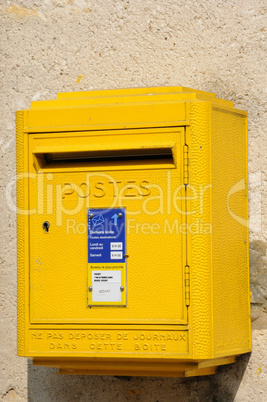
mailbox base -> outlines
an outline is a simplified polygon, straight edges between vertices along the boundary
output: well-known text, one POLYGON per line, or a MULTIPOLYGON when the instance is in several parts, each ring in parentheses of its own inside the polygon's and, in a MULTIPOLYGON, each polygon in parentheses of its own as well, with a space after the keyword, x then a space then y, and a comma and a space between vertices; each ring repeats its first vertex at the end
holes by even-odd
POLYGON ((237 356, 228 356, 209 360, 195 361, 169 360, 155 359, 148 361, 147 359, 139 360, 129 359, 125 360, 117 359, 116 360, 110 359, 101 360, 97 359, 92 360, 75 358, 66 360, 61 358, 33 358, 33 365, 59 368, 59 373, 67 375, 102 375, 125 376, 150 376, 173 377, 189 377, 216 374, 218 366, 234 363, 236 360, 237 356))

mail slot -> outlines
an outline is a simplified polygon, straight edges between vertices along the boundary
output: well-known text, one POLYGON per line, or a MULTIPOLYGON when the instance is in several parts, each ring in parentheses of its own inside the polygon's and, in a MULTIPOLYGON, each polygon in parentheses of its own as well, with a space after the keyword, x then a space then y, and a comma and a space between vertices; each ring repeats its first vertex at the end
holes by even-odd
POLYGON ((161 87, 65 93, 59 93, 56 100, 32 102, 30 109, 17 112, 17 185, 18 303, 18 355, 32 358, 35 365, 58 367, 61 374, 94 374, 156 376, 192 376, 214 374, 218 366, 235 362, 237 355, 251 351, 248 238, 247 155, 247 113, 235 108, 232 102, 216 98, 214 94, 182 87, 161 87))

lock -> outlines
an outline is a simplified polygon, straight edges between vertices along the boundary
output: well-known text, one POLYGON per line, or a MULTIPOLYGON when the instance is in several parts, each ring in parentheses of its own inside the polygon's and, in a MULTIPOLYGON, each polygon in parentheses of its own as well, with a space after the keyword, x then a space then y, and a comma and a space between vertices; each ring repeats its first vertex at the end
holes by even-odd
POLYGON ((59 367, 62 374, 89 374, 172 376, 190 376, 214 374, 220 364, 234 363, 237 355, 251 351, 249 268, 248 254, 247 139, 247 113, 235 108, 232 102, 218 98, 213 94, 183 87, 158 87, 70 93, 60 93, 56 100, 32 102, 29 110, 17 112, 17 181, 18 233, 18 355, 32 358, 35 365, 59 367))
POLYGON ((44 221, 46 222, 43 222, 42 226, 45 233, 48 233, 49 232, 49 228, 50 224, 48 221, 44 221))

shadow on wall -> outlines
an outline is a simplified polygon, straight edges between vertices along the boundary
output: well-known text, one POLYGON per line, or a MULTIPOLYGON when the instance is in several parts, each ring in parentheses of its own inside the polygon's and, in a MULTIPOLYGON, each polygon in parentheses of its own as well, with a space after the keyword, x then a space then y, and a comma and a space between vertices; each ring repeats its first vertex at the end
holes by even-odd
POLYGON ((32 365, 32 361, 28 360, 28 401, 33 402, 65 402, 80 401, 109 402, 137 401, 154 402, 171 401, 195 402, 199 401, 204 402, 208 401, 217 402, 233 401, 238 390, 250 358, 250 354, 245 354, 239 358, 235 364, 220 367, 217 375, 209 376, 186 378, 133 377, 93 376, 76 376, 60 375, 57 369, 38 367, 32 365))

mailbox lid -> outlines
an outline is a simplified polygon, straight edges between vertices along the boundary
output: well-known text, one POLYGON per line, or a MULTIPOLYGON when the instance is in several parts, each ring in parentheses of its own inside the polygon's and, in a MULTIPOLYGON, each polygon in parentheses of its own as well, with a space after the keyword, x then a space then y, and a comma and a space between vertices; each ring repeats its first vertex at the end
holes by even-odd
POLYGON ((198 100, 211 102, 218 105, 233 108, 233 102, 227 101, 222 99, 216 98, 215 94, 184 87, 153 87, 149 88, 137 88, 110 90, 90 91, 59 93, 56 100, 36 101, 31 103, 31 108, 25 112, 25 131, 29 133, 64 131, 69 130, 74 131, 81 130, 102 129, 104 126, 106 129, 152 127, 161 127, 184 126, 189 125, 189 103, 198 100))
POLYGON ((180 127, 168 128, 44 134, 32 134, 29 139, 30 159, 30 170, 35 177, 30 181, 30 208, 38 212, 30 215, 30 323, 106 323, 179 324, 186 323, 186 314, 184 284, 185 246, 184 235, 180 227, 184 219, 182 165, 184 138, 184 129, 180 127), (99 208, 106 209, 111 208, 124 208, 126 212, 126 247, 127 261, 126 300, 125 307, 114 306, 88 307, 88 238, 87 217, 89 208, 99 208), (72 148, 75 155, 86 157, 84 152, 109 151, 121 153, 124 148, 128 153, 126 159, 103 161, 103 154, 99 164, 95 158, 92 162, 69 159, 72 148), (145 159, 144 149, 151 153, 153 149, 158 149, 150 159, 145 159), (45 221, 50 222, 49 233, 45 233, 42 226, 45 221), (62 148, 65 159, 59 163, 56 159, 62 148), (131 149, 142 154, 139 159, 134 159, 134 153, 129 153, 131 149), (47 159, 52 158, 52 163, 43 162, 42 155, 47 159), (167 152, 168 148, 172 156, 167 152))

